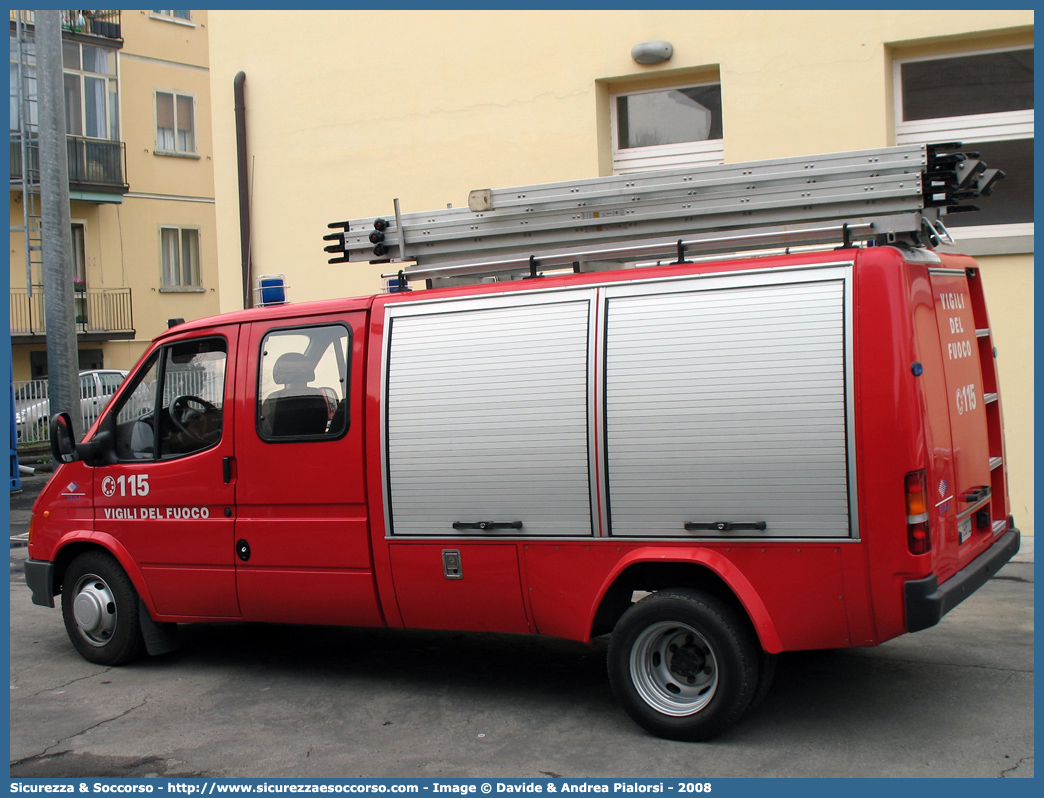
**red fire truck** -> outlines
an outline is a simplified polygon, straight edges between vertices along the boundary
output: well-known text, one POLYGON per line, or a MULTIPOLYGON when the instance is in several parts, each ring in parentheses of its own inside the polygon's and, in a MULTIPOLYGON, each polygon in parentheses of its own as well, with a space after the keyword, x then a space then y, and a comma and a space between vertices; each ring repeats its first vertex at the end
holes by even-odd
POLYGON ((739 719, 769 688, 778 652, 872 645, 931 626, 991 577, 1018 549, 1020 536, 1009 513, 998 368, 977 264, 970 257, 945 253, 942 213, 987 190, 997 176, 966 152, 916 146, 473 193, 469 208, 344 223, 330 238, 338 261, 400 256, 414 264, 388 273, 391 291, 377 296, 262 307, 177 325, 156 339, 81 444, 63 414, 52 421, 52 445, 63 462, 34 507, 25 577, 37 605, 61 605, 70 640, 88 661, 112 665, 175 647, 177 624, 230 620, 542 634, 584 641, 610 633, 607 670, 616 696, 639 725, 664 738, 705 739, 739 719))

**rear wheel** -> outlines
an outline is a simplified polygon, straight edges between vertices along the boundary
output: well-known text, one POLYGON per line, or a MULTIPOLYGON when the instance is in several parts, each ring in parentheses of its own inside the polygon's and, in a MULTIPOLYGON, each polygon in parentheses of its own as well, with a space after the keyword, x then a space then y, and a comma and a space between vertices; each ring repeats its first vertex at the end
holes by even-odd
POLYGON ((72 644, 84 658, 92 662, 105 665, 118 665, 126 663, 140 655, 144 647, 139 618, 138 596, 129 578, 113 556, 104 552, 95 551, 82 554, 71 563, 64 576, 62 594, 63 619, 72 644))
POLYGON ((608 664, 611 687, 625 710, 638 724, 659 737, 682 740, 701 740, 711 737, 738 720, 750 704, 758 684, 758 647, 746 623, 732 608, 712 596, 692 590, 673 589, 657 592, 634 605, 623 614, 613 633, 608 651, 608 664))

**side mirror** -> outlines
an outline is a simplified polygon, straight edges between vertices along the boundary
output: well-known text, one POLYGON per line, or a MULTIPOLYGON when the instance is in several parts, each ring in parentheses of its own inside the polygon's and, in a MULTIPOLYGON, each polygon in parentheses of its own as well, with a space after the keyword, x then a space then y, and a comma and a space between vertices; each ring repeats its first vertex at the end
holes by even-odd
POLYGON ((91 441, 77 444, 75 438, 71 419, 68 413, 59 413, 52 416, 50 441, 52 454, 56 462, 70 463, 81 459, 88 466, 106 465, 115 462, 115 455, 113 446, 115 418, 112 414, 107 417, 91 441))
POLYGON ((52 415, 50 426, 50 441, 52 456, 56 462, 72 462, 78 459, 75 438, 70 414, 62 412, 52 415))

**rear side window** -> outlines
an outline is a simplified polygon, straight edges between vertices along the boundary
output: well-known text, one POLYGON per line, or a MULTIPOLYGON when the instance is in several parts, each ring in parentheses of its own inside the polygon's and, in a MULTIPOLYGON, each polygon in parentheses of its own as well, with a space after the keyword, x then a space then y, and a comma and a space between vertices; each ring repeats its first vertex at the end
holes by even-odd
POLYGON ((348 388, 350 331, 340 324, 270 331, 263 339, 260 358, 257 415, 257 428, 260 438, 270 442, 285 442, 299 440, 332 440, 342 437, 348 429, 348 388))

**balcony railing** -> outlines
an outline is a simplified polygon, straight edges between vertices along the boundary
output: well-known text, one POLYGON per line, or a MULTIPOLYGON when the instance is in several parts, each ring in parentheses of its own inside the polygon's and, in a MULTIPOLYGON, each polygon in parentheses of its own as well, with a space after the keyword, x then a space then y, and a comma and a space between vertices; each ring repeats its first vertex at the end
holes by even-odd
MULTIPOLYGON (((92 289, 74 292, 77 333, 101 339, 133 336, 134 331, 130 288, 114 289, 92 289)), ((36 289, 30 297, 26 290, 11 290, 10 319, 12 336, 46 336, 45 307, 45 297, 42 289, 36 289)))
MULTIPOLYGON (((67 140, 68 168, 70 188, 122 194, 127 192, 129 187, 126 181, 126 155, 124 142, 68 135, 67 140)), ((10 132, 10 180, 18 184, 21 180, 22 160, 21 137, 18 132, 10 132)), ((29 170, 39 172, 38 143, 34 137, 29 139, 29 170)))
MULTIPOLYGON (((21 134, 11 130, 10 137, 10 156, 9 161, 10 173, 11 184, 20 183, 22 176, 22 165, 21 134)), ((35 135, 28 138, 29 144, 29 171, 39 174, 39 160, 37 140, 35 135)), ((30 178, 31 184, 34 179, 30 178)))
POLYGON ((120 193, 125 193, 128 189, 125 177, 126 171, 125 164, 126 158, 124 142, 72 136, 67 136, 68 152, 68 166, 70 186, 78 188, 104 190, 114 188, 121 189, 120 193))
MULTIPOLYGON (((98 36, 113 40, 122 40, 121 21, 121 10, 61 10, 62 30, 66 32, 98 36)), ((34 24, 35 14, 34 10, 22 11, 24 21, 28 24, 34 24)), ((10 20, 14 22, 19 12, 15 10, 10 10, 10 20)))

